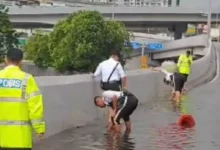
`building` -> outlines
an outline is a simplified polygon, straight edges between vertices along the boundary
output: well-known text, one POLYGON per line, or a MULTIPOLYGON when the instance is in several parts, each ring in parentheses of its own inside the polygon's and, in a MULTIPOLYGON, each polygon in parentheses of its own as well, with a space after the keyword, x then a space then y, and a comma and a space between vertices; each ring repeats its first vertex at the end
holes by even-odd
POLYGON ((22 6, 26 5, 31 6, 38 6, 43 3, 50 3, 53 1, 51 0, 0 0, 0 4, 2 4, 8 6, 13 6, 15 5, 22 6))
POLYGON ((90 2, 103 3, 109 3, 118 5, 133 6, 139 6, 156 7, 164 7, 175 6, 173 7, 178 6, 180 6, 180 0, 90 0, 90 2))

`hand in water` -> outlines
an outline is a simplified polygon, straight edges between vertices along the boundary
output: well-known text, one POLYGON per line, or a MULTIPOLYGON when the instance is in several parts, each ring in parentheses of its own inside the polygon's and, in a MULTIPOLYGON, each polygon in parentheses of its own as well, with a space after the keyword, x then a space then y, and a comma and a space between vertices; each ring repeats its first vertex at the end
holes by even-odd
POLYGON ((108 126, 107 130, 110 131, 112 130, 113 126, 112 120, 110 119, 109 118, 108 126))
POLYGON ((43 139, 44 133, 38 133, 37 136, 37 138, 41 139, 42 137, 43 139))

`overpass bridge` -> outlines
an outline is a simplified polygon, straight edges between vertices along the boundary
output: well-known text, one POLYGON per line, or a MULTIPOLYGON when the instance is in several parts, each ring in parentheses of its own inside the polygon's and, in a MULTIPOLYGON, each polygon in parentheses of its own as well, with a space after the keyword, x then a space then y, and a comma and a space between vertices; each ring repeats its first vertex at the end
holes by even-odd
MULTIPOLYGON (((172 41, 159 41, 156 39, 147 41, 146 39, 145 43, 147 46, 148 42, 150 43, 162 43, 164 48, 160 50, 148 50, 145 45, 144 51, 144 55, 148 57, 148 65, 151 66, 159 66, 166 60, 172 60, 177 61, 178 58, 180 54, 184 54, 187 50, 192 50, 194 55, 196 59, 200 58, 206 55, 208 51, 207 49, 208 43, 208 39, 207 35, 203 34, 205 35, 200 35, 186 38, 172 41)), ((133 49, 132 58, 133 59, 127 61, 125 68, 129 70, 132 69, 140 68, 141 64, 141 62, 142 48, 138 48, 134 50, 133 49)))
MULTIPOLYGON (((25 28, 30 27, 51 27, 59 21, 63 19, 72 13, 81 10, 94 10, 98 11, 104 15, 108 19, 112 18, 118 21, 124 22, 127 27, 131 30, 137 30, 144 29, 147 27, 160 27, 175 28, 180 32, 185 32, 188 23, 198 24, 207 22, 207 15, 206 10, 197 8, 170 7, 133 7, 119 6, 115 7, 103 6, 95 7, 97 6, 83 7, 38 7, 40 6, 32 7, 23 7, 11 6, 9 13, 10 20, 14 23, 17 28, 21 27, 25 28)), ((216 22, 216 13, 213 13, 212 18, 212 22, 216 22)))

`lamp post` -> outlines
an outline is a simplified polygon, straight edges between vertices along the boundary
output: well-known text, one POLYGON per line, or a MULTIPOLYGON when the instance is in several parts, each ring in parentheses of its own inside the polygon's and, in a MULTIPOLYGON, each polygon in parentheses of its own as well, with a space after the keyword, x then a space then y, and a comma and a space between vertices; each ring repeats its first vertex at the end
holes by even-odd
POLYGON ((117 0, 113 0, 112 11, 112 20, 114 20, 115 16, 115 1, 117 0))
POLYGON ((207 31, 208 39, 210 39, 211 29, 211 13, 212 15, 211 9, 212 5, 211 7, 212 3, 211 4, 212 0, 208 0, 208 15, 207 22, 208 30, 207 31))

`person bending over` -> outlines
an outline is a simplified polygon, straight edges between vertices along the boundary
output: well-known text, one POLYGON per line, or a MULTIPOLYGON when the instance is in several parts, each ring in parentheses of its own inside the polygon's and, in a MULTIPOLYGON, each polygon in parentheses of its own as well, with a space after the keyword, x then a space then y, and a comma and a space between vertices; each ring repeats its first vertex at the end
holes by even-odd
POLYGON ((94 104, 99 107, 101 108, 105 108, 107 106, 109 109, 109 115, 108 122, 109 120, 108 130, 113 129, 118 132, 121 131, 120 126, 120 120, 123 119, 125 123, 126 129, 126 130, 129 134, 131 131, 131 125, 130 116, 137 107, 138 105, 138 99, 132 93, 128 92, 116 91, 109 90, 103 92, 102 96, 96 96, 94 99, 94 104))
POLYGON ((175 102, 179 102, 181 99, 181 93, 183 89, 184 85, 184 84, 186 81, 186 76, 183 75, 179 73, 175 72, 176 73, 171 73, 163 69, 159 68, 153 68, 154 71, 158 71, 164 74, 165 76, 163 80, 164 83, 168 85, 171 85, 173 88, 173 93, 172 91, 173 97, 173 99, 177 101, 175 102))

